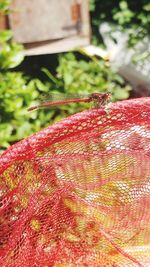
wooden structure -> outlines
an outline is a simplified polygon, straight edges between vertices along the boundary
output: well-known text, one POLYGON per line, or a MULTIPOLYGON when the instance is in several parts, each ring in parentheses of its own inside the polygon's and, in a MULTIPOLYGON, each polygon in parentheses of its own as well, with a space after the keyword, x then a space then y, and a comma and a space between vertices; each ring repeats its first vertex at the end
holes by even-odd
POLYGON ((13 31, 14 41, 24 44, 26 50, 26 54, 29 55, 55 53, 63 51, 67 51, 76 47, 88 45, 90 41, 90 25, 89 21, 88 0, 62 0, 58 1, 54 0, 11 0, 11 8, 8 17, 9 26, 13 31))

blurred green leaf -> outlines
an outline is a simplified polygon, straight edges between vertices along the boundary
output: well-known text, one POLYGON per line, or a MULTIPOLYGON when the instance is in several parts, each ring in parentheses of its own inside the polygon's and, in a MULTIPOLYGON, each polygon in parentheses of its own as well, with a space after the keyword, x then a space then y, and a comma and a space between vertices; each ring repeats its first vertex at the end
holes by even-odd
POLYGON ((42 69, 42 70, 55 85, 56 83, 57 85, 58 81, 48 70, 49 69, 43 68, 42 69))
POLYGON ((0 51, 0 68, 3 69, 13 68, 20 64, 23 61, 24 57, 23 49, 22 45, 20 45, 13 43, 9 44, 5 43, 2 47, 0 51))
POLYGON ((119 5, 121 10, 127 10, 128 9, 128 5, 126 1, 120 1, 119 5))
POLYGON ((4 43, 11 39, 12 37, 12 31, 10 30, 3 30, 5 31, 0 31, 0 43, 4 43))
POLYGON ((67 86, 71 85, 73 81, 73 77, 71 73, 65 73, 64 76, 64 82, 66 86, 67 86))
POLYGON ((143 6, 143 10, 150 11, 150 3, 148 3, 143 6))
POLYGON ((6 13, 9 9, 10 4, 11 0, 0 0, 0 10, 1 12, 5 12, 6 13))
POLYGON ((115 99, 121 100, 125 99, 129 97, 129 93, 128 86, 125 91, 123 88, 116 88, 118 89, 114 90, 113 95, 114 98, 115 96, 115 99))

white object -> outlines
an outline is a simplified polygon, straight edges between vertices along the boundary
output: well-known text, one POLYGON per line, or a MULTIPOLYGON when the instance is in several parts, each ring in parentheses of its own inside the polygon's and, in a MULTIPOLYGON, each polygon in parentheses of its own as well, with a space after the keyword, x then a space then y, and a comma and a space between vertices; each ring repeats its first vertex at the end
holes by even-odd
POLYGON ((135 63, 133 62, 133 58, 136 56, 141 56, 145 54, 150 54, 150 43, 148 38, 145 38, 141 43, 141 41, 133 48, 129 48, 128 45, 128 41, 129 35, 131 32, 131 30, 125 33, 121 32, 116 26, 116 31, 112 30, 112 29, 111 25, 107 23, 102 23, 99 28, 100 34, 101 34, 107 49, 109 61, 110 61, 111 65, 117 68, 120 75, 124 77, 128 82, 132 84, 133 88, 141 94, 139 95, 150 95, 150 63, 148 59, 142 60, 144 61, 140 60, 135 63))

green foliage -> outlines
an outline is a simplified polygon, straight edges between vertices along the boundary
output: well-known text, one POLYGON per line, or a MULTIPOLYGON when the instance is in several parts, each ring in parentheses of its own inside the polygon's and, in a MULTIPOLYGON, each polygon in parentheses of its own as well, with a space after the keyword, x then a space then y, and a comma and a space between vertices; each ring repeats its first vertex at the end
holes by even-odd
POLYGON ((116 20, 120 25, 124 25, 125 23, 129 23, 134 16, 134 12, 130 10, 126 1, 120 1, 119 6, 120 10, 118 12, 117 9, 115 14, 114 12, 113 19, 116 20))
POLYGON ((30 135, 30 134, 39 130, 48 123, 53 115, 53 111, 41 110, 29 113, 27 110, 28 107, 39 103, 39 96, 44 92, 48 92, 48 86, 45 85, 40 81, 36 79, 29 81, 29 79, 19 72, 7 72, 3 73, 0 73, 0 149, 2 150, 10 144, 30 135))
POLYGON ((62 55, 59 59, 59 65, 57 69, 57 77, 56 84, 57 88, 62 91, 62 90, 66 93, 76 93, 83 94, 95 92, 110 92, 112 95, 112 100, 115 101, 121 99, 128 98, 129 94, 130 87, 124 83, 124 80, 118 75, 114 69, 110 69, 109 63, 102 59, 98 59, 92 56, 87 62, 83 59, 78 60, 76 55, 72 53, 67 53, 66 55, 62 55))
POLYGON ((92 27, 93 33, 93 42, 97 44, 101 42, 100 35, 98 30, 98 26, 103 22, 106 21, 112 23, 116 23, 120 26, 120 30, 124 32, 129 30, 129 29, 133 30, 131 34, 130 33, 129 44, 130 45, 134 46, 139 40, 141 40, 150 33, 150 4, 145 0, 141 0, 137 1, 133 0, 121 0, 117 1, 117 0, 110 1, 100 0, 102 1, 96 0, 90 0, 91 16, 92 27))

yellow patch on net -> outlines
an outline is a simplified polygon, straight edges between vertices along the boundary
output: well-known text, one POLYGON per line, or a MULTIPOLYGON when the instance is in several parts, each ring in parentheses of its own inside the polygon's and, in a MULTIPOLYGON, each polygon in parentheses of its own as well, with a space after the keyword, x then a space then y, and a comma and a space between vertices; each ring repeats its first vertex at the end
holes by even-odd
POLYGON ((47 234, 43 235, 45 234, 42 234, 38 236, 38 238, 37 243, 41 246, 42 246, 47 243, 49 239, 47 238, 49 238, 47 234))
POLYGON ((41 227, 41 225, 39 221, 40 220, 34 219, 32 219, 30 223, 32 230, 37 231, 39 231, 41 227))
POLYGON ((29 201, 28 197, 26 196, 22 196, 21 201, 20 199, 21 205, 23 208, 27 208, 29 201))
POLYGON ((133 164, 135 163, 133 157, 132 157, 128 155, 121 155, 117 154, 113 156, 112 156, 104 161, 101 168, 101 178, 104 179, 106 177, 110 177, 110 176, 122 174, 122 172, 123 172, 133 164))
POLYGON ((107 215, 106 215, 96 208, 81 202, 76 202, 70 199, 67 199, 67 197, 64 201, 65 206, 67 206, 73 212, 78 212, 78 213, 83 215, 86 216, 86 219, 91 219, 95 221, 97 223, 106 223, 104 224, 108 227, 112 227, 114 223, 111 216, 107 215))
POLYGON ((7 172, 5 172, 5 180, 7 185, 10 190, 13 190, 15 187, 16 182, 14 182, 14 181, 11 177, 11 172, 9 171, 7 172))
POLYGON ((68 233, 67 236, 67 240, 72 242, 76 242, 80 241, 80 238, 75 235, 74 235, 70 233, 68 233))

